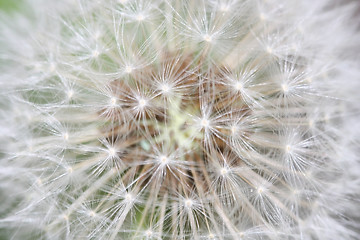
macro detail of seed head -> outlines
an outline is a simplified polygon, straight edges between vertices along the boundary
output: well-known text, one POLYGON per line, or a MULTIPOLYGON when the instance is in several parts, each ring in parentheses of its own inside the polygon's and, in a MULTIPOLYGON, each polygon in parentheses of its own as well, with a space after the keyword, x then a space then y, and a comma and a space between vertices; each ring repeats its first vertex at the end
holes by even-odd
POLYGON ((201 240, 206 239, 357 239, 360 227, 359 202, 360 197, 359 120, 360 55, 359 4, 355 1, 321 0, 317 1, 243 0, 88 0, 65 1, 23 0, 16 10, 1 10, 0 24, 0 237, 7 239, 147 239, 201 240))

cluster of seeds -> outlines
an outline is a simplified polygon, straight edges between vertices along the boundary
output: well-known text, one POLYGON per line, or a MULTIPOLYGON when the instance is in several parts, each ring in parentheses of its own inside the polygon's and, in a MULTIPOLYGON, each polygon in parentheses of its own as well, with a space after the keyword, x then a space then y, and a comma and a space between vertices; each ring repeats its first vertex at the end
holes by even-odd
MULTIPOLYGON (((13 237, 56 239, 324 239, 356 237, 355 213, 348 213, 354 206, 354 191, 358 186, 352 171, 344 172, 348 166, 360 167, 357 158, 351 154, 353 143, 344 134, 348 129, 351 105, 344 101, 349 91, 339 83, 346 77, 354 77, 336 64, 351 43, 345 46, 344 39, 353 39, 354 32, 341 30, 346 18, 340 24, 335 16, 348 11, 350 5, 331 7, 321 0, 305 15, 311 1, 241 0, 180 1, 174 0, 134 0, 80 1, 60 3, 52 13, 30 16, 31 29, 10 33, 24 38, 9 44, 0 59, 11 72, 0 75, 0 83, 11 81, 5 88, 3 99, 10 104, 1 106, 4 119, 1 123, 11 124, 10 130, 4 132, 6 143, 2 149, 1 188, 14 194, 15 201, 5 201, 0 226, 14 227, 13 237), (348 37, 335 38, 337 29, 348 37), (333 27, 324 30, 323 23, 333 27), (334 39, 329 46, 329 36, 334 39)), ((347 57, 348 64, 352 64, 352 57, 347 57)), ((45 5, 44 11, 51 9, 45 5)))

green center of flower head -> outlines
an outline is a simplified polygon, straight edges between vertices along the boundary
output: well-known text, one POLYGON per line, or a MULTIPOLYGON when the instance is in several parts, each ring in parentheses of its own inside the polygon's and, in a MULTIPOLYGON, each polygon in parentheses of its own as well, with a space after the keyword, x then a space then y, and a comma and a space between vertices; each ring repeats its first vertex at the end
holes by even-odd
MULTIPOLYGON (((200 147, 201 145, 201 133, 197 132, 197 129, 193 126, 188 123, 192 123, 192 119, 188 112, 194 112, 195 109, 190 110, 186 109, 181 111, 180 104, 180 99, 171 103, 168 110, 167 117, 169 120, 165 122, 158 121, 153 123, 149 122, 149 125, 155 124, 159 132, 156 138, 155 142, 162 145, 167 148, 174 148, 170 146, 176 146, 185 150, 188 150, 200 147)), ((151 151, 151 146, 149 142, 145 140, 140 142, 142 148, 146 151, 151 151)))
POLYGON ((197 130, 189 124, 192 120, 190 115, 189 117, 189 112, 194 112, 186 109, 183 111, 181 111, 180 104, 180 100, 176 101, 172 102, 168 109, 168 116, 171 120, 167 123, 169 124, 163 123, 159 125, 160 135, 158 141, 171 145, 176 145, 182 148, 186 149, 197 148, 196 144, 199 143, 195 141, 194 136, 197 130))

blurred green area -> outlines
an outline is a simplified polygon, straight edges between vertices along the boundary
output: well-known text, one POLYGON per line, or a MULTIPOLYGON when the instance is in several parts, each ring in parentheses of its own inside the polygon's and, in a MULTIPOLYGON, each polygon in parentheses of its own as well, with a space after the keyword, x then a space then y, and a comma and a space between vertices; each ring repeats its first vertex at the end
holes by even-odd
POLYGON ((11 11, 18 10, 21 5, 21 3, 24 1, 20 0, 0 0, 0 11, 10 12, 11 11))

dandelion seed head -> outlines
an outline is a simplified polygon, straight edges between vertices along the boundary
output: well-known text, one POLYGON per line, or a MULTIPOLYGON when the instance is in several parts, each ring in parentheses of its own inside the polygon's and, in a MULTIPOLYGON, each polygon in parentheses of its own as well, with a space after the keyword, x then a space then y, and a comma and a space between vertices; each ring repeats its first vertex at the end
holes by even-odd
POLYGON ((117 153, 116 149, 112 147, 111 146, 108 150, 109 157, 112 158, 116 157, 117 153))
POLYGON ((36 183, 38 183, 36 184, 40 186, 44 183, 43 182, 41 178, 37 178, 36 183))
POLYGON ((153 233, 150 229, 148 230, 147 230, 145 234, 147 237, 151 237, 153 234, 153 233))
POLYGON ((203 40, 209 43, 213 41, 211 40, 213 40, 211 35, 207 34, 206 33, 203 37, 203 40))
POLYGON ((140 109, 141 109, 147 106, 148 103, 146 99, 142 98, 139 98, 138 101, 138 105, 140 109))
POLYGON ((140 15, 139 13, 136 17, 136 20, 140 22, 144 20, 145 18, 145 16, 144 15, 140 13, 140 15))
POLYGON ((169 163, 169 160, 167 156, 162 155, 162 156, 159 157, 159 160, 162 165, 165 165, 169 163))
POLYGON ((210 123, 208 119, 204 118, 202 118, 200 122, 200 123, 202 127, 202 128, 207 129, 210 125, 210 123))
POLYGON ((110 101, 110 105, 114 107, 115 106, 117 105, 117 99, 115 97, 111 97, 110 101))
POLYGON ((68 99, 72 99, 74 94, 74 91, 70 89, 70 90, 67 91, 67 97, 68 99))
POLYGON ((132 73, 133 69, 134 68, 130 66, 126 66, 125 68, 125 72, 129 74, 132 73))
POLYGON ((88 214, 90 217, 95 217, 96 215, 97 214, 93 211, 89 211, 88 214))
POLYGON ((63 137, 65 141, 69 140, 69 136, 68 132, 65 132, 63 135, 63 137))
POLYGON ((192 208, 194 203, 192 199, 185 199, 184 203, 186 208, 191 209, 192 208))
POLYGON ((241 91, 243 88, 243 84, 241 82, 237 82, 234 84, 234 88, 238 91, 241 91))
POLYGON ((135 199, 134 195, 131 193, 126 193, 124 197, 124 199, 128 202, 133 202, 135 199))
POLYGON ((241 238, 268 239, 356 239, 360 227, 357 201, 360 163, 357 144, 359 101, 357 96, 359 69, 358 59, 359 31, 352 23, 356 22, 355 3, 320 0, 315 2, 290 0, 280 4, 278 0, 257 1, 235 0, 170 0, 111 0, 67 1, 23 0, 25 8, 10 17, 6 14, 0 18, 0 30, 5 37, 0 37, 0 99, 0 189, 6 193, 0 202, 1 226, 6 239, 36 239, 40 236, 45 239, 237 239, 241 238))
POLYGON ((224 167, 220 169, 220 175, 224 177, 229 173, 229 169, 225 167, 224 167))
POLYGON ((171 90, 169 85, 164 83, 164 85, 163 83, 160 87, 160 91, 161 89, 162 94, 166 95, 166 94, 170 93, 170 89, 171 90))
POLYGON ((101 53, 97 50, 94 50, 91 55, 93 58, 97 58, 100 54, 101 53))
POLYGON ((287 153, 291 153, 292 151, 292 146, 288 144, 288 145, 285 146, 285 150, 287 153))
POLYGON ((288 84, 284 83, 282 84, 281 85, 282 90, 284 93, 288 93, 289 92, 289 88, 288 84))
POLYGON ((314 120, 313 119, 309 119, 308 124, 311 129, 314 125, 314 120))

